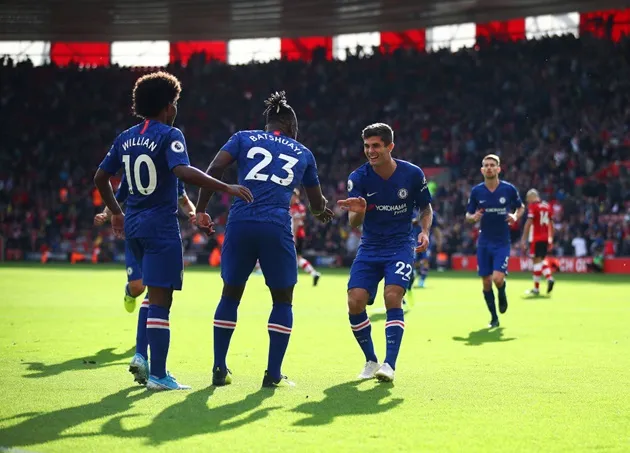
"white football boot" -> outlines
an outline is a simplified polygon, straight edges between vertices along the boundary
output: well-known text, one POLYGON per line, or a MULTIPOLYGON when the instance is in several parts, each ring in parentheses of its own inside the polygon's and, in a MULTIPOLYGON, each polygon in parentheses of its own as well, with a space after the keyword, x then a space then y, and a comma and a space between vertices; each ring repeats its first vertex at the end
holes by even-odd
POLYGON ((387 363, 383 363, 383 365, 376 371, 375 376, 379 381, 384 382, 393 382, 395 373, 391 366, 387 363))
POLYGON ((372 361, 367 361, 362 371, 358 376, 359 379, 371 379, 375 377, 375 374, 381 366, 377 363, 372 361))

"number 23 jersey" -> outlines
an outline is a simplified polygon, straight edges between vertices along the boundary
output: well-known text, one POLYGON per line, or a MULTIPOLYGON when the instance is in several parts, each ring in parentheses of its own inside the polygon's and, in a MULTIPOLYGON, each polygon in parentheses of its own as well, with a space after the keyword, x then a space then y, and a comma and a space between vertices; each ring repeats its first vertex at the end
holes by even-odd
POLYGON ((183 133, 178 129, 156 121, 145 120, 145 121, 121 133, 115 140, 109 151, 99 166, 105 172, 115 175, 122 167, 129 187, 129 193, 126 201, 125 234, 127 238, 172 237, 179 237, 179 226, 177 217, 178 201, 178 180, 171 170, 179 165, 190 165, 183 133))
POLYGON ((246 221, 268 222, 290 227, 291 221, 289 210, 293 189, 301 184, 307 187, 319 186, 319 182, 316 163, 311 151, 299 142, 277 131, 267 132, 259 130, 236 132, 221 149, 229 153, 238 164, 238 183, 251 189, 255 201, 249 204, 240 199, 236 199, 229 211, 228 223, 246 221))

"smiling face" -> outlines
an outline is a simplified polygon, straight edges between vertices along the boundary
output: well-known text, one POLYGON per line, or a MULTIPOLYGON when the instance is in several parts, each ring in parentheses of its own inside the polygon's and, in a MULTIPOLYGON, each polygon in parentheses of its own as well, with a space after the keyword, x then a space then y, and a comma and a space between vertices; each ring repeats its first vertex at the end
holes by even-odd
POLYGON ((378 136, 364 138, 364 152, 371 166, 376 167, 392 161, 391 153, 394 147, 394 142, 386 146, 382 138, 378 136))

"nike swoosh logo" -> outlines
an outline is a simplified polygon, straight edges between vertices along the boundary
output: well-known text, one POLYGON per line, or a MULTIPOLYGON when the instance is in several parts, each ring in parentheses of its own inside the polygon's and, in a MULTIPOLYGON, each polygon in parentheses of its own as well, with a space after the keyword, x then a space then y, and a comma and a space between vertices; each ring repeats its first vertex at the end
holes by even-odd
POLYGON ((484 199, 483 201, 479 201, 480 204, 482 204, 486 202, 484 199))
POLYGON ((374 193, 367 193, 367 196, 370 197, 378 193, 376 192, 372 192, 374 193))

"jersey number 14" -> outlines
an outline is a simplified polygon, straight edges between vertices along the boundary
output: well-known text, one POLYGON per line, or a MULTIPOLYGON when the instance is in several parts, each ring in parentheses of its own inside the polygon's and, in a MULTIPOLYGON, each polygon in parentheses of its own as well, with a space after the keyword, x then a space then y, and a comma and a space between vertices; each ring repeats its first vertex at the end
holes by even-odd
POLYGON ((540 217, 539 221, 541 226, 544 225, 548 225, 549 223, 549 216, 548 212, 544 211, 543 211, 541 212, 540 213, 540 217))
POLYGON ((282 178, 272 174, 271 176, 262 172, 273 160, 272 154, 266 149, 259 147, 253 147, 248 151, 247 156, 248 159, 253 159, 258 155, 262 155, 262 160, 255 165, 245 176, 245 180, 249 180, 266 181, 270 179, 273 182, 282 186, 288 186, 293 182, 294 176, 293 168, 299 161, 298 159, 284 154, 280 154, 276 157, 286 162, 282 168, 288 175, 282 178))

